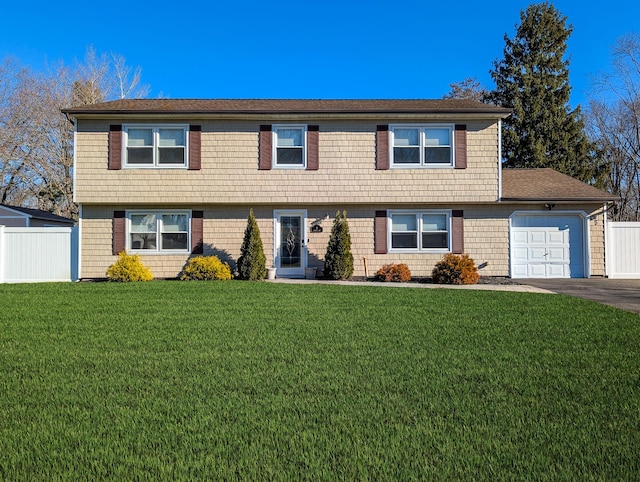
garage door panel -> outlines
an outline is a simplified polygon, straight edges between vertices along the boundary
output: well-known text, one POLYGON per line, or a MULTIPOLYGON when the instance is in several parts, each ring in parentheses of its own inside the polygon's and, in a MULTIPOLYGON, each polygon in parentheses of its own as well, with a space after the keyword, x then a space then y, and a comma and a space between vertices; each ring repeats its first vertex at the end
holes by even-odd
POLYGON ((527 244, 528 234, 527 232, 522 230, 517 230, 519 231, 514 231, 513 235, 514 243, 518 243, 527 244))
POLYGON ((545 262, 546 260, 547 249, 543 246, 544 247, 532 247, 528 250, 529 254, 528 261, 533 262, 545 262))
POLYGON ((569 245, 569 240, 568 231, 553 231, 551 230, 547 232, 547 243, 550 244, 569 245))
POLYGON ((568 248, 560 247, 549 247, 547 253, 547 261, 552 262, 568 262, 570 253, 568 248))
POLYGON ((529 244, 545 244, 547 239, 546 233, 544 231, 534 230, 530 230, 528 240, 529 244))
POLYGON ((526 263, 528 260, 528 249, 525 247, 521 247, 523 248, 518 247, 513 249, 513 254, 514 260, 524 262, 526 263))
POLYGON ((547 277, 546 274, 546 266, 543 264, 529 264, 529 269, 527 270, 528 274, 528 277, 533 278, 543 278, 547 277))

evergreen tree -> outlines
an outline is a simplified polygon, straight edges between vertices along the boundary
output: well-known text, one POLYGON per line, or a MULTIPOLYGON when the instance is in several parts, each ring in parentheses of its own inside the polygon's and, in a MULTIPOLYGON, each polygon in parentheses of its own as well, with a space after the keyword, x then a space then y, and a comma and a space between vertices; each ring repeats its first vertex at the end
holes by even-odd
POLYGON ((261 280, 265 278, 266 274, 266 258, 265 256, 259 228, 251 208, 248 218, 241 250, 241 255, 237 262, 237 268, 240 279, 249 280, 261 280))
POLYGON ((570 87, 569 82, 569 61, 564 59, 567 40, 574 28, 566 23, 566 18, 549 3, 532 4, 520 13, 521 22, 512 40, 505 36, 504 60, 495 61, 491 74, 497 89, 488 96, 492 103, 513 109, 513 113, 503 121, 503 154, 506 167, 530 168, 549 167, 586 182, 593 182, 598 175, 598 155, 586 136, 584 122, 580 107, 571 110, 569 106, 570 87))
POLYGON ((334 220, 324 262, 324 275, 333 279, 339 280, 343 280, 352 276, 354 270, 353 263, 353 256, 351 252, 351 241, 346 212, 345 210, 342 214, 338 211, 334 220))

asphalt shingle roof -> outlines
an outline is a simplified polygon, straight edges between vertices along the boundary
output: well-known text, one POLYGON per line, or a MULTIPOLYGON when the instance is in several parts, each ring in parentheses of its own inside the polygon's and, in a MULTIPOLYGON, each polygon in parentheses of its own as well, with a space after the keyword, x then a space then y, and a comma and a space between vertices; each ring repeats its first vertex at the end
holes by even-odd
POLYGON ((494 116, 504 117, 511 113, 510 109, 463 99, 399 99, 355 100, 291 99, 123 99, 103 103, 66 108, 62 111, 70 115, 85 114, 150 114, 154 113, 181 114, 290 114, 298 113, 309 114, 317 113, 322 114, 332 113, 336 114, 395 113, 419 114, 438 113, 490 114, 494 116))
POLYGON ((502 169, 502 201, 599 201, 603 202, 616 201, 619 197, 549 168, 540 168, 536 169, 502 169))
POLYGON ((65 222, 71 224, 75 224, 75 221, 72 219, 60 216, 43 210, 21 207, 0 204, 0 206, 17 211, 30 216, 33 218, 42 220, 49 221, 65 222))

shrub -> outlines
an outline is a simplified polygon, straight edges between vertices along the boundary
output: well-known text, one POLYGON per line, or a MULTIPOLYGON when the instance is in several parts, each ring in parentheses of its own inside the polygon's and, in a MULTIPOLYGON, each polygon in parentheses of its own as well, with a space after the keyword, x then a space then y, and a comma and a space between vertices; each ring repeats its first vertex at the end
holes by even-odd
POLYGON ((375 275, 375 279, 379 281, 390 282, 407 282, 411 280, 411 274, 410 270, 407 265, 402 263, 400 264, 388 264, 384 265, 377 271, 375 275))
POLYGON ((266 265, 266 258, 265 256, 259 228, 252 209, 251 209, 247 220, 247 224, 244 235, 243 243, 241 247, 241 255, 237 262, 238 278, 245 280, 261 280, 265 278, 267 272, 266 265))
POLYGON ((441 261, 437 263, 432 272, 432 279, 434 283, 449 284, 476 284, 479 278, 479 275, 473 259, 466 254, 459 255, 453 254, 447 254, 441 261))
POLYGON ((124 250, 118 254, 118 260, 109 267, 106 274, 109 281, 122 282, 149 281, 153 280, 153 276, 149 268, 143 264, 138 255, 128 255, 124 250))
POLYGON ((223 262, 216 256, 197 256, 190 259, 184 269, 180 279, 183 280, 228 280, 232 278, 231 270, 228 264, 223 262))
POLYGON ((345 210, 342 214, 338 211, 334 220, 324 262, 324 276, 338 280, 344 280, 352 276, 354 270, 353 261, 353 256, 351 252, 351 242, 349 228, 345 210))

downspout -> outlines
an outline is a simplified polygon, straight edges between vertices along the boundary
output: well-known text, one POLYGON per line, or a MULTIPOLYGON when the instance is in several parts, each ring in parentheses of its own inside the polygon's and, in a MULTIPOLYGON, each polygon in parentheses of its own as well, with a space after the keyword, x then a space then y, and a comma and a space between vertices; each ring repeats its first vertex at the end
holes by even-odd
POLYGON ((500 118, 498 121, 498 202, 501 202, 502 194, 502 126, 502 122, 500 118))
POLYGON ((77 281, 80 281, 82 278, 81 274, 82 268, 82 230, 83 210, 83 206, 81 203, 78 208, 78 214, 77 237, 77 281))
POLYGON ((608 278, 610 273, 610 257, 608 256, 609 244, 610 240, 608 222, 608 203, 604 203, 603 212, 604 244, 605 268, 605 277, 608 278))
POLYGON ((73 186, 72 201, 77 204, 76 195, 76 177, 77 155, 77 123, 72 121, 72 119, 67 115, 68 120, 73 123, 74 128, 73 139, 73 171, 72 178, 73 186))

